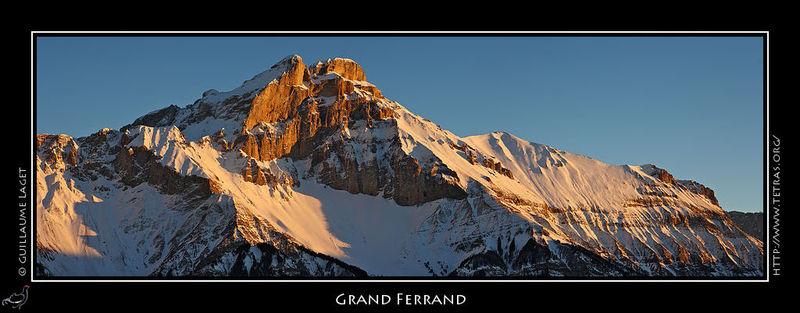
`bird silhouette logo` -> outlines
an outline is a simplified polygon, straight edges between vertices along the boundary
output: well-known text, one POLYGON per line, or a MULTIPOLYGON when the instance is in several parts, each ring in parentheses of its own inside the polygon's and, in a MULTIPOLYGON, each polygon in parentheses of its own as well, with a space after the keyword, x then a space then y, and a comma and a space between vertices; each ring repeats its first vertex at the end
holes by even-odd
POLYGON ((2 306, 11 305, 11 307, 15 309, 19 309, 23 305, 25 304, 28 298, 28 293, 29 285, 25 285, 20 293, 13 293, 8 297, 2 300, 2 306))

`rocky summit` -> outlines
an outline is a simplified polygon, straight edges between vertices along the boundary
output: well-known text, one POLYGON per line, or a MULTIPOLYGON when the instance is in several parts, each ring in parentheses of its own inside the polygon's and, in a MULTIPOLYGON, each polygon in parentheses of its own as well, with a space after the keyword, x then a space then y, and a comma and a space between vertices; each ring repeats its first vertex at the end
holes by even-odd
POLYGON ((117 130, 105 129, 84 138, 44 134, 36 135, 36 246, 37 276, 207 276, 238 277, 402 276, 645 277, 655 276, 730 277, 763 275, 764 244, 741 230, 721 208, 711 189, 695 181, 678 179, 656 165, 612 165, 500 132, 461 138, 382 96, 378 88, 367 81, 365 70, 353 60, 337 58, 306 65, 300 56, 291 55, 230 91, 207 90, 195 103, 182 107, 173 105, 144 115, 117 130))

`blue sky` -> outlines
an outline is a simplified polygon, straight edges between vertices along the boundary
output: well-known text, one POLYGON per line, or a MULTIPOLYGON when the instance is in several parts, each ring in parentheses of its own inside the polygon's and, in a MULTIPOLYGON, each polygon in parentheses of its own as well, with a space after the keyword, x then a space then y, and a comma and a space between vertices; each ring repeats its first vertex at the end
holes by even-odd
POLYGON ((762 211, 763 117, 763 61, 762 38, 753 37, 433 37, 316 37, 118 38, 38 37, 37 42, 37 133, 65 133, 79 138, 103 128, 119 128, 145 113, 173 104, 184 106, 193 102, 207 89, 230 90, 290 54, 298 54, 308 63, 335 57, 351 58, 364 67, 368 81, 375 83, 385 96, 462 137, 503 130, 527 140, 586 155, 611 164, 653 164, 666 169, 679 179, 693 179, 713 189, 725 210, 762 211))

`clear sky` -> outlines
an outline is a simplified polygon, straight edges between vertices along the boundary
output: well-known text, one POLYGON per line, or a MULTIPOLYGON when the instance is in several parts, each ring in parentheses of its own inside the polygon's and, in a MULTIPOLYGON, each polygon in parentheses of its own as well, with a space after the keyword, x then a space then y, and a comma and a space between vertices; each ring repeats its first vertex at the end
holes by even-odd
POLYGON ((37 133, 65 133, 79 138, 106 127, 116 129, 153 110, 174 104, 182 107, 197 100, 206 89, 230 90, 290 54, 299 54, 306 64, 334 57, 349 57, 364 67, 368 81, 378 86, 383 95, 460 136, 476 135, 502 130, 527 140, 586 155, 611 164, 653 164, 666 169, 678 179, 693 179, 713 189, 725 210, 762 211, 763 117, 763 39, 750 37, 479 37, 475 38, 433 37, 317 37, 115 38, 38 37, 36 59, 37 133))

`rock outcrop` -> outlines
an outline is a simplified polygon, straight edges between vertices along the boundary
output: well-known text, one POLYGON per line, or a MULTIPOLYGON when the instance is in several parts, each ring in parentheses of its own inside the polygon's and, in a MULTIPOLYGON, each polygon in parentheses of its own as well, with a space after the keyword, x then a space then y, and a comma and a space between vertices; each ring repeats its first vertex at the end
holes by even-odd
POLYGON ((271 123, 283 121, 297 114, 297 108, 309 94, 309 89, 303 85, 304 79, 309 77, 307 70, 299 55, 294 57, 285 59, 281 62, 286 63, 287 71, 283 73, 279 79, 271 82, 257 95, 253 101, 244 123, 243 133, 245 133, 258 123, 271 123))
POLYGON ((691 180, 677 180, 668 172, 651 164, 641 166, 645 170, 647 174, 655 177, 662 182, 669 185, 674 185, 705 197, 714 205, 719 205, 718 199, 716 198, 713 190, 703 185, 691 180))
POLYGON ((63 168, 67 165, 75 166, 79 163, 78 149, 78 145, 73 138, 67 135, 60 135, 40 134, 36 136, 37 152, 43 156, 46 163, 63 168))
POLYGON ((201 199, 207 198, 215 187, 213 181, 208 179, 195 176, 184 176, 177 173, 173 170, 159 163, 157 157, 150 151, 143 147, 131 147, 133 148, 120 149, 113 162, 114 169, 119 175, 121 182, 129 186, 136 186, 146 182, 150 185, 155 187, 165 194, 183 194, 188 192, 194 197, 201 199))
POLYGON ((327 60, 325 63, 319 62, 313 66, 314 75, 323 75, 329 73, 336 73, 349 80, 362 81, 366 81, 366 77, 363 68, 353 60, 344 58, 336 58, 327 60))

